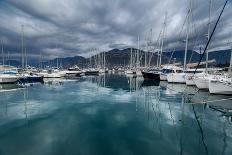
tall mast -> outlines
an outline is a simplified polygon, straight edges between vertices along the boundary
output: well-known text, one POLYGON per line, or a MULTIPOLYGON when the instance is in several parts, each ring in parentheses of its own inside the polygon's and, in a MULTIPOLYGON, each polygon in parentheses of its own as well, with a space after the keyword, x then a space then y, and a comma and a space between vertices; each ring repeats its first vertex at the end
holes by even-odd
POLYGON ((188 46, 189 32, 190 20, 192 9, 192 0, 190 0, 190 6, 188 12, 187 19, 187 23, 186 38, 185 52, 184 59, 184 71, 186 71, 186 62, 187 56, 188 46))
POLYGON ((4 61, 4 55, 3 44, 3 40, 1 41, 2 45, 2 50, 1 48, 2 56, 2 64, 3 66, 5 62, 4 61))
MULTIPOLYGON (((151 45, 152 47, 153 38, 151 37, 153 37, 152 33, 152 29, 150 29, 150 34, 149 45, 148 49, 151 45)), ((148 52, 148 67, 150 67, 150 60, 151 62, 150 56, 149 49, 148 52)))
MULTIPOLYGON (((208 25, 208 29, 207 40, 208 42, 210 37, 211 23, 211 16, 212 4, 212 0, 209 0, 209 14, 208 25)), ((206 50, 206 73, 208 73, 208 50, 206 50)))
POLYGON ((232 45, 231 48, 231 55, 230 64, 229 71, 229 75, 232 75, 232 45))
MULTIPOLYGON (((160 48, 159 50, 160 46, 161 42, 160 44, 160 38, 158 38, 158 47, 157 60, 157 69, 159 66, 159 62, 160 52, 160 48)), ((159 35, 159 37, 160 37, 160 36, 159 35)))
POLYGON ((147 60, 148 46, 148 41, 147 39, 146 45, 146 49, 144 54, 145 56, 145 60, 144 65, 146 69, 147 67, 147 60))
POLYGON ((24 53, 25 57, 25 68, 27 68, 27 64, 28 66, 27 61, 28 55, 27 54, 26 47, 24 50, 25 55, 24 53))
POLYGON ((130 69, 132 69, 132 49, 131 47, 130 56, 130 69))
POLYGON ((162 58, 163 48, 164 42, 164 38, 166 26, 167 14, 166 12, 164 21, 163 25, 163 28, 161 42, 160 56, 160 62, 159 60, 160 64, 159 62, 159 68, 161 68, 162 58))
POLYGON ((137 56, 137 69, 139 66, 139 53, 140 43, 140 39, 138 35, 138 43, 137 56))
POLYGON ((7 62, 8 60, 8 64, 10 67, 10 54, 8 50, 7 62))
POLYGON ((105 54, 105 50, 104 52, 104 71, 106 68, 106 61, 105 54))
POLYGON ((22 52, 21 50, 22 54, 22 59, 21 57, 22 61, 22 68, 24 68, 24 25, 21 26, 22 30, 22 35, 21 42, 21 46, 22 50, 21 48, 22 52))
POLYGON ((40 57, 39 68, 42 69, 42 55, 40 51, 40 57))

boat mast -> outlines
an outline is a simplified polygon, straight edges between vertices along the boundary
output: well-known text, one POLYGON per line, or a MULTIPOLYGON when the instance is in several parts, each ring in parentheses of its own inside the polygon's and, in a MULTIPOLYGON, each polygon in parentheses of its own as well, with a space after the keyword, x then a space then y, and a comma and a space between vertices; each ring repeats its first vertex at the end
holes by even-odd
POLYGON ((22 32, 21 41, 21 47, 22 57, 21 59, 22 63, 21 61, 22 65, 22 68, 24 68, 24 25, 21 25, 22 32))
MULTIPOLYGON (((208 29, 207 40, 208 42, 210 37, 211 23, 211 16, 212 4, 212 0, 209 0, 209 14, 208 25, 208 29)), ((206 73, 208 73, 208 50, 206 50, 206 73)))
POLYGON ((146 49, 144 53, 145 58, 144 67, 147 68, 147 60, 148 46, 148 38, 146 44, 146 49))
POLYGON ((130 56, 130 71, 132 68, 132 49, 131 47, 130 56))
MULTIPOLYGON (((153 40, 152 39, 153 35, 152 37, 152 29, 150 29, 150 33, 149 44, 148 43, 149 47, 147 48, 151 49, 150 48, 152 45, 153 40)), ((148 50, 148 67, 150 67, 151 58, 153 57, 150 58, 150 53, 149 52, 150 50, 148 50)))
POLYGON ((229 71, 229 75, 232 75, 232 45, 231 48, 231 55, 230 64, 229 71))
POLYGON ((104 52, 104 71, 106 68, 106 62, 105 51, 104 52))
POLYGON ((159 50, 160 46, 160 37, 159 35, 158 42, 158 46, 157 59, 157 68, 159 68, 159 62, 160 52, 160 48, 159 50))
POLYGON ((165 19, 164 20, 162 33, 161 44, 160 54, 160 58, 159 63, 160 61, 159 65, 159 68, 161 68, 162 58, 163 49, 164 41, 165 34, 166 24, 167 16, 167 12, 165 15, 165 19))
POLYGON ((27 61, 28 55, 27 54, 26 47, 24 52, 25 54, 25 68, 27 68, 27 64, 28 66, 27 61))
POLYGON ((139 60, 139 52, 140 44, 139 46, 140 42, 140 39, 138 35, 138 43, 137 56, 137 68, 138 68, 140 64, 138 63, 140 63, 139 60))
POLYGON ((3 40, 1 41, 2 45, 2 50, 1 48, 2 56, 2 64, 3 66, 5 62, 4 61, 4 53, 3 44, 3 40))
POLYGON ((190 6, 188 12, 187 19, 187 23, 186 38, 185 50, 184 61, 184 71, 186 71, 187 67, 186 66, 186 62, 188 49, 188 45, 189 33, 190 20, 192 9, 192 0, 190 0, 190 6))

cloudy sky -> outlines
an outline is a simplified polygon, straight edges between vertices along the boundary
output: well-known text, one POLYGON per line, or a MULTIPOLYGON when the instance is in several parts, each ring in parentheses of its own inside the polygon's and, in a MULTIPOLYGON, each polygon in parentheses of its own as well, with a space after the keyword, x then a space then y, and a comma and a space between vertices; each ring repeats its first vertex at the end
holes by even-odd
MULTIPOLYGON (((25 46, 31 58, 37 58, 40 53, 47 58, 81 55, 87 57, 95 52, 91 49, 98 48, 101 52, 115 48, 123 49, 129 47, 137 47, 137 38, 140 37, 141 41, 141 48, 148 39, 156 42, 163 25, 166 12, 167 14, 167 25, 165 38, 165 43, 166 49, 171 49, 175 48, 180 49, 184 48, 183 40, 186 30, 184 23, 189 5, 189 0, 97 0, 6 0, 0 0, 0 38, 3 42, 5 53, 9 52, 12 57, 20 56, 20 51, 22 31, 22 25, 24 25, 24 38, 25 46), (149 33, 152 28, 152 35, 149 33)), ((192 7, 192 16, 190 24, 190 48, 195 48, 200 45, 205 46, 206 38, 209 9, 209 0, 194 0, 192 7)), ((232 16, 231 2, 229 2, 224 13, 215 35, 211 44, 211 48, 226 48, 232 40, 232 16)), ((218 16, 225 0, 213 0, 212 11, 212 28, 218 16)))

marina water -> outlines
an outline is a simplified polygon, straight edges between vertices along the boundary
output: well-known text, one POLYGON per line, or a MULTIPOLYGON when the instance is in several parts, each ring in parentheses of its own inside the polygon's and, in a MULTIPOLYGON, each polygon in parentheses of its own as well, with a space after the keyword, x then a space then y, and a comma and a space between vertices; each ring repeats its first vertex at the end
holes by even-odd
POLYGON ((101 155, 105 154, 114 155, 129 155, 133 154, 142 155, 167 154, 210 155, 232 155, 232 125, 230 111, 232 107, 228 96, 209 95, 209 92, 198 91, 193 87, 188 87, 184 85, 170 84, 163 82, 157 83, 144 81, 139 78, 117 74, 113 75, 106 74, 106 75, 91 77, 83 77, 77 80, 48 80, 43 84, 35 84, 22 87, 15 85, 8 85, 0 86, 0 155, 15 155, 19 154, 28 155, 66 155, 78 154, 83 155, 101 155))

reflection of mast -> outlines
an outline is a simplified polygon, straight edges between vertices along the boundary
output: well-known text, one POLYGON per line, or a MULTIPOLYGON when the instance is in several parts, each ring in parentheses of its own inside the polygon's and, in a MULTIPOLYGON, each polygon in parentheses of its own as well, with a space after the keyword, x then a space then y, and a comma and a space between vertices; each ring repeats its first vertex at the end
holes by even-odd
POLYGON ((2 50, 1 48, 2 52, 1 50, 2 54, 2 65, 4 65, 5 64, 4 59, 4 55, 3 44, 3 40, 1 41, 2 45, 2 50))
POLYGON ((196 120, 199 128, 200 129, 201 139, 204 147, 207 155, 208 155, 208 149, 206 143, 205 144, 204 134, 200 121, 198 120, 194 105, 193 103, 192 106, 192 107, 194 114, 196 120))
POLYGON ((23 97, 24 101, 24 109, 25 119, 28 124, 29 119, 28 121, 29 117, 28 119, 28 106, 27 102, 28 96, 28 89, 26 88, 24 89, 23 90, 23 95, 24 99, 23 97))
MULTIPOLYGON (((227 146, 226 139, 227 136, 226 131, 226 118, 224 117, 223 131, 223 141, 222 154, 223 155, 225 154, 227 146)), ((227 117, 227 121, 230 121, 228 119, 227 117)))
POLYGON ((183 153, 183 139, 182 135, 183 131, 181 130, 183 130, 184 122, 184 103, 185 99, 184 95, 182 95, 182 99, 181 112, 181 120, 180 135, 180 143, 179 141, 180 145, 180 155, 184 154, 183 153))
POLYGON ((177 139, 178 137, 178 135, 175 121, 173 117, 172 111, 171 110, 171 106, 169 102, 168 101, 168 105, 171 119, 172 119, 173 127, 175 128, 176 134, 177 139))

